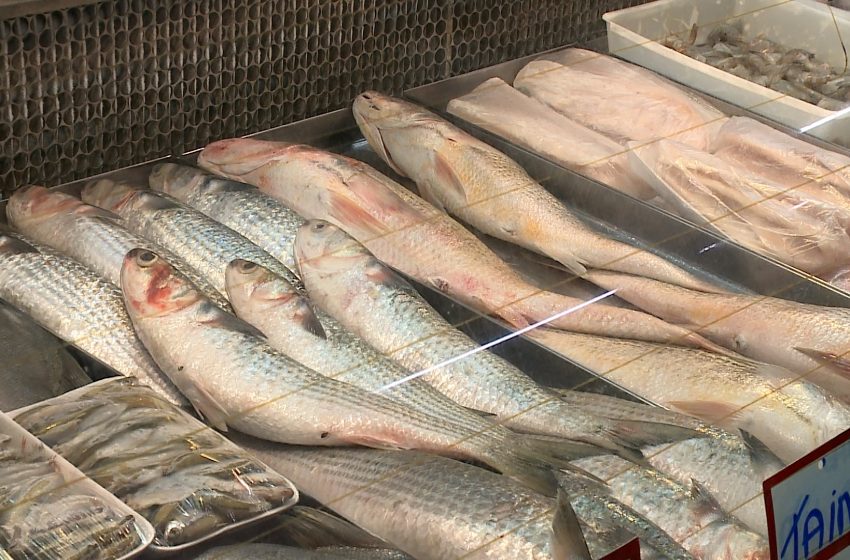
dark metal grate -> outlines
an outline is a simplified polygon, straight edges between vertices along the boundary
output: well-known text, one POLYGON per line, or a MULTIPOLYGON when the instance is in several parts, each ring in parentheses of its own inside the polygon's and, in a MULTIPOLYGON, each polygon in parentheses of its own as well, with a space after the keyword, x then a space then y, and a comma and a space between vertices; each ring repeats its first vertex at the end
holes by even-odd
POLYGON ((600 14, 641 0, 377 0, 284 0, 206 0, 155 3, 142 0, 114 0, 0 21, 0 184, 5 192, 27 183, 55 184, 202 146, 212 140, 254 132, 345 106, 360 90, 374 88, 398 94, 408 88, 562 44, 594 38, 605 32, 600 14))

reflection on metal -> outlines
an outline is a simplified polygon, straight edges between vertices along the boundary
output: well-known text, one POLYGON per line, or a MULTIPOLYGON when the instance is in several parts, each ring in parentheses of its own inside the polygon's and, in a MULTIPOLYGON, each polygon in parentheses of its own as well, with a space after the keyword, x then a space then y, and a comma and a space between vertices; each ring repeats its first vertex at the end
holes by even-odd
POLYGON ((828 116, 818 120, 799 129, 800 133, 805 133, 816 128, 843 116, 850 114, 850 106, 849 106, 828 116))

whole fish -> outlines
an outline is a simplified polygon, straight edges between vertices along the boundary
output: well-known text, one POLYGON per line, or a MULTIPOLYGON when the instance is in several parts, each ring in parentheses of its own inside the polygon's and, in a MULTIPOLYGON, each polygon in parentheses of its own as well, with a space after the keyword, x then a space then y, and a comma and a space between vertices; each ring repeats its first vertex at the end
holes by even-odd
POLYGON ((224 179, 204 172, 197 168, 170 163, 155 166, 149 177, 151 188, 168 194, 243 235, 285 265, 291 271, 296 272, 293 248, 296 233, 304 220, 294 212, 271 197, 261 192, 254 186, 224 179))
POLYGON ((587 443, 622 453, 637 445, 691 437, 693 433, 678 427, 655 423, 609 421, 591 414, 581 413, 560 400, 556 394, 542 387, 508 362, 489 352, 482 352, 477 344, 442 318, 411 286, 374 258, 367 249, 330 224, 310 221, 300 230, 296 242, 296 255, 301 273, 313 302, 355 334, 411 371, 425 373, 422 378, 443 394, 463 406, 493 414, 503 424, 519 431, 556 436, 587 443))
MULTIPOLYGON (((379 259, 406 274, 486 313, 499 316, 518 328, 540 321, 581 304, 579 300, 541 290, 527 283, 471 233, 446 215, 403 187, 361 162, 307 146, 245 139, 231 139, 217 142, 206 147, 199 157, 199 164, 206 169, 233 179, 250 182, 308 219, 318 218, 330 221, 369 247, 379 259)), ((559 317, 551 322, 552 326, 569 330, 701 346, 709 343, 685 330, 632 311, 592 305, 559 317)))
POLYGON ((557 450, 547 442, 544 450, 529 441, 507 440, 492 432, 475 432, 404 406, 383 396, 370 393, 349 384, 321 375, 274 350, 256 328, 214 306, 160 257, 146 250, 134 250, 127 254, 122 272, 122 286, 129 314, 140 337, 163 369, 211 425, 223 429, 229 427, 269 440, 304 445, 361 445, 377 447, 414 448, 479 460, 542 491, 554 492, 554 477, 548 460, 558 460, 557 450))
POLYGON ((127 228, 165 248, 199 272, 222 296, 226 297, 225 270, 228 263, 237 258, 249 259, 262 264, 298 285, 298 278, 280 262, 238 233, 196 210, 184 205, 165 194, 152 191, 137 189, 125 183, 115 183, 106 179, 87 184, 81 194, 85 202, 116 213, 122 217, 127 228))
MULTIPOLYGON (((515 434, 451 400, 421 379, 411 378, 410 372, 379 352, 351 333, 329 316, 317 317, 307 299, 301 296, 293 285, 270 271, 254 263, 236 260, 229 265, 226 274, 228 295, 238 316, 258 329, 266 335, 271 346, 297 362, 323 375, 347 382, 369 392, 381 394, 410 408, 478 433, 489 433, 509 440, 515 438, 515 434)), ((604 452, 584 444, 575 444, 573 453, 577 457, 604 452)))
POLYGON ((91 380, 61 342, 27 317, 4 303, 0 303, 0 348, 15 349, 15 352, 6 352, 0 367, 0 386, 4 387, 0 394, 0 411, 9 411, 53 397, 90 383, 91 380))
POLYGON ((766 539, 743 526, 739 521, 726 514, 714 500, 694 482, 689 489, 652 468, 635 465, 617 457, 608 455, 575 460, 577 465, 607 482, 614 497, 654 522, 688 550, 695 557, 701 560, 766 560, 771 557, 766 539))
POLYGON ((42 254, 21 240, 0 234, 0 298, 27 314, 44 328, 123 374, 137 377, 176 405, 188 404, 178 390, 158 368, 134 332, 119 289, 76 261, 63 256, 42 254))
POLYGON ((516 162, 501 152, 434 114, 414 104, 369 90, 356 98, 353 107, 354 116, 362 132, 374 150, 397 172, 414 180, 421 195, 432 204, 487 234, 519 245, 554 259, 576 274, 585 274, 586 266, 635 273, 707 291, 716 291, 716 287, 698 279, 659 256, 609 238, 591 229, 553 195, 538 183, 516 162))
POLYGON ((727 428, 744 430, 754 435, 785 461, 793 461, 850 427, 850 409, 818 387, 777 366, 697 350, 617 339, 597 337, 537 328, 530 336, 548 347, 617 384, 651 401, 727 428))
POLYGON ((495 560, 574 560, 590 558, 579 527, 565 494, 560 492, 558 502, 513 484, 509 479, 471 465, 445 458, 413 452, 346 449, 300 449, 240 438, 238 443, 294 481, 299 488, 335 512, 420 560, 442 560, 448 558, 485 558, 495 560))
POLYGON ((322 550, 309 550, 265 543, 244 543, 240 544, 214 547, 195 557, 194 560, 346 560, 410 560, 409 556, 398 551, 347 547, 338 547, 322 550))
POLYGON ((715 342, 753 359, 779 365, 803 375, 806 380, 818 384, 842 400, 850 401, 850 320, 850 309, 806 304, 775 298, 756 295, 710 294, 693 291, 663 283, 637 277, 603 272, 592 272, 591 277, 594 282, 608 289, 616 288, 619 297, 665 319, 702 333, 715 342))
POLYGON ((706 423, 696 418, 662 408, 597 394, 575 391, 559 391, 563 400, 578 408, 612 419, 639 420, 678 425, 695 430, 702 436, 674 443, 647 446, 642 449, 648 463, 685 486, 696 481, 713 496, 724 510, 733 514, 753 530, 766 537, 768 533, 764 501, 761 496, 763 481, 786 466, 762 442, 746 432, 737 435, 706 423))
POLYGON ((86 204, 71 195, 37 186, 29 186, 15 190, 6 207, 6 213, 11 225, 28 237, 84 264, 117 286, 120 286, 120 272, 124 256, 133 248, 143 248, 160 253, 217 304, 225 309, 230 309, 227 300, 198 273, 184 262, 156 244, 127 230, 122 224, 120 217, 100 208, 86 204))

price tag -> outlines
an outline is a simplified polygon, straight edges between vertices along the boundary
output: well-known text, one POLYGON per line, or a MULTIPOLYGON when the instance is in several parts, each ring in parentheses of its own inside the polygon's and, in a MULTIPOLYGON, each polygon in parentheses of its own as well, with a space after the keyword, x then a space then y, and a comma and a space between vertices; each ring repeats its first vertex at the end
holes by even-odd
POLYGON ((850 463, 850 429, 766 480, 763 485, 772 560, 816 560, 835 559, 850 560, 850 463))
POLYGON ((612 552, 602 558, 601 560, 641 560, 639 541, 638 537, 634 539, 612 552))

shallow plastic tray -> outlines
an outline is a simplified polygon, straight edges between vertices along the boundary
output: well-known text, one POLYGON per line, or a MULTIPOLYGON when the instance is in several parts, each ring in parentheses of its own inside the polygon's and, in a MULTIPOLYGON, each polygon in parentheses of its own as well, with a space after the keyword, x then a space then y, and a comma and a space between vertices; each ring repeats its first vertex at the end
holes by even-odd
POLYGON ((50 462, 58 472, 62 474, 69 487, 74 486, 77 493, 91 495, 102 499, 112 508, 125 516, 132 515, 141 529, 143 536, 143 540, 141 544, 130 552, 115 560, 123 560, 136 557, 151 545, 155 533, 154 529, 146 519, 130 508, 123 502, 88 477, 73 465, 50 449, 37 438, 15 422, 10 415, 0 412, 0 433, 11 436, 13 445, 22 450, 29 449, 31 454, 40 455, 44 462, 50 462))

